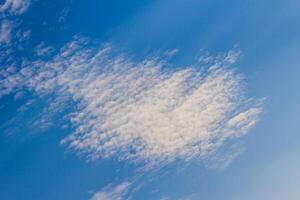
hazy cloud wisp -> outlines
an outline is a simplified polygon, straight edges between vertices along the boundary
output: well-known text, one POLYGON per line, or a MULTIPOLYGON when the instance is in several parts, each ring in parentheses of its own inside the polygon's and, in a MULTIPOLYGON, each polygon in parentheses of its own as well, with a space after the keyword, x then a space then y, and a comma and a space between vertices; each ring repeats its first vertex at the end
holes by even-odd
POLYGON ((100 191, 95 193, 90 200, 121 200, 125 199, 125 195, 126 195, 131 184, 130 182, 123 182, 114 187, 106 187, 100 191))

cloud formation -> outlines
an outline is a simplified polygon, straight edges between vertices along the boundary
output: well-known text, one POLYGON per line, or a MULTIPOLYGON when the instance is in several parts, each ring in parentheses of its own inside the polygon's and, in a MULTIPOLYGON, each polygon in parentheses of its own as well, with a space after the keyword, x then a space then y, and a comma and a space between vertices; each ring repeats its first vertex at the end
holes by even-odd
POLYGON ((261 108, 255 101, 244 97, 243 77, 230 68, 237 54, 231 52, 215 58, 211 56, 206 63, 199 63, 186 67, 174 68, 161 58, 149 58, 142 61, 134 61, 127 56, 116 52, 111 46, 107 45, 101 48, 91 48, 85 39, 77 38, 68 44, 55 56, 47 61, 40 60, 32 62, 24 61, 20 70, 5 69, 1 71, 0 88, 0 97, 9 93, 25 89, 29 90, 41 95, 52 93, 58 96, 65 96, 67 101, 73 101, 77 106, 76 111, 69 115, 70 121, 76 130, 61 142, 68 147, 86 155, 92 159, 114 157, 122 160, 141 161, 151 166, 166 164, 178 159, 186 161, 196 158, 203 158, 219 149, 226 140, 245 134, 257 121, 261 108))

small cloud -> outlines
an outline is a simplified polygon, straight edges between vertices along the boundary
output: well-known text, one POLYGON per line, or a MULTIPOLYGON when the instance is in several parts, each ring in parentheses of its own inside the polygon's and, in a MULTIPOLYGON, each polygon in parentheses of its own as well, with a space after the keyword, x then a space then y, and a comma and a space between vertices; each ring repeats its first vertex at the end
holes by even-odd
POLYGON ((126 196, 128 193, 129 188, 131 184, 130 182, 122 182, 114 187, 110 186, 105 187, 105 188, 100 191, 95 193, 90 200, 124 200, 126 196))
POLYGON ((225 58, 226 61, 231 64, 235 63, 240 56, 241 52, 237 50, 232 50, 228 52, 225 58))
POLYGON ((45 43, 42 43, 38 45, 35 49, 35 54, 38 56, 42 57, 51 55, 55 50, 54 48, 50 46, 46 46, 45 43))
POLYGON ((28 39, 31 34, 31 30, 27 30, 23 32, 22 35, 23 38, 28 39))
POLYGON ((57 14, 57 18, 60 23, 65 23, 67 17, 70 11, 70 8, 64 8, 62 11, 57 14))
POLYGON ((0 45, 1 43, 8 44, 11 42, 12 37, 12 33, 14 25, 13 22, 12 22, 8 20, 5 20, 1 22, 0 29, 0 45))
POLYGON ((16 38, 17 42, 21 43, 20 44, 26 40, 27 40, 29 39, 32 32, 30 31, 32 30, 27 30, 23 31, 21 30, 16 33, 16 38))
POLYGON ((174 49, 167 50, 164 54, 166 55, 164 56, 171 57, 172 57, 176 55, 177 53, 178 55, 179 49, 176 48, 174 49))
POLYGON ((17 92, 14 96, 14 99, 17 100, 21 99, 24 95, 24 92, 22 91, 17 92))
MULTIPOLYGON (((22 42, 26 41, 25 40, 29 39, 31 32, 30 30, 24 30, 26 31, 20 30, 19 29, 18 24, 17 24, 10 20, 2 20, 4 21, 0 21, 0 44, 4 45, 7 47, 18 46, 22 46, 22 42)), ((0 53, 3 53, 3 49, 2 52, 0 53)))

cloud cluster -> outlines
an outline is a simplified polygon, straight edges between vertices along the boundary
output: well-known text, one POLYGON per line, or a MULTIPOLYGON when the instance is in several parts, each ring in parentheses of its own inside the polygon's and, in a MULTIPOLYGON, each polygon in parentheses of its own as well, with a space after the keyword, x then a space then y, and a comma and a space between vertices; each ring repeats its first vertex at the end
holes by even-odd
POLYGON ((11 15, 19 15, 24 13, 28 8, 30 4, 30 0, 5 0, 3 4, 1 5, 0 6, 0 13, 3 12, 7 12, 11 15))
POLYGON ((18 59, 13 56, 19 51, 23 50, 23 42, 29 38, 31 31, 29 30, 23 30, 20 26, 22 20, 20 16, 27 10, 30 4, 31 0, 5 0, 0 2, 0 64, 10 62, 18 59))
POLYGON ((66 101, 73 101, 76 105, 76 111, 69 115, 70 121, 76 130, 61 142, 92 159, 99 158, 116 157, 121 160, 142 161, 150 165, 165 164, 179 159, 187 161, 196 158, 202 158, 219 149, 226 140, 243 135, 255 124, 262 108, 252 100, 244 97, 243 90, 242 77, 230 68, 234 57, 232 52, 215 59, 211 57, 205 68, 199 63, 186 67, 175 68, 169 65, 163 59, 149 58, 142 61, 134 61, 126 55, 119 54, 108 45, 101 48, 91 48, 83 38, 77 38, 68 44, 55 56, 47 61, 40 60, 31 62, 25 60, 20 69, 7 68, 0 72, 0 96, 25 89, 32 91, 40 95, 51 93, 60 96, 67 96, 66 101))

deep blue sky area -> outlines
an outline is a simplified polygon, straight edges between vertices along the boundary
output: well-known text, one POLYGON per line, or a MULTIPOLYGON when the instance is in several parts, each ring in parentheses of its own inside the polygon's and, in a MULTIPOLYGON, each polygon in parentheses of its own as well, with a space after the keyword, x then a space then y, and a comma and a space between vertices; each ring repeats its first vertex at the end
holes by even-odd
MULTIPOLYGON (((300 2, 295 0, 282 1, 276 0, 230 0, 226 1, 208 0, 132 0, 128 1, 114 0, 55 0, 51 1, 29 0, 1 0, 0 8, 0 199, 7 200, 111 200, 135 199, 152 200, 266 200, 300 200, 300 194, 300 134, 300 2), (229 104, 217 101, 217 106, 236 105, 241 106, 228 114, 209 107, 216 98, 236 95, 231 87, 222 95, 227 82, 241 80, 228 75, 223 90, 215 93, 216 97, 211 99, 207 95, 214 89, 202 89, 197 98, 177 91, 177 87, 195 89, 182 74, 167 82, 162 82, 174 72, 188 69, 204 70, 213 63, 234 73, 242 77, 238 95, 248 99, 240 105, 233 99, 229 104), (181 137, 183 143, 192 138, 200 143, 205 140, 200 124, 209 127, 212 123, 206 123, 207 116, 223 116, 222 121, 212 121, 223 136, 212 136, 211 129, 207 133, 212 142, 224 137, 225 142, 212 153, 205 153, 192 149, 193 141, 181 148, 180 143, 171 143, 181 137), (140 93, 144 100, 135 102, 123 99, 120 104, 135 106, 132 112, 124 111, 119 107, 108 107, 108 111, 101 113, 99 108, 106 108, 107 101, 96 100, 103 94, 111 95, 108 101, 116 102, 129 92, 129 88, 139 84, 140 77, 147 93, 140 93), (125 76, 131 68, 124 66, 130 61, 138 63, 148 59, 161 60, 167 71, 147 77, 148 67, 139 66, 143 72, 131 79, 125 76), (109 44, 115 52, 107 55, 112 63, 121 63, 119 68, 95 73, 103 64, 90 54, 83 58, 84 50, 91 51, 109 44), (239 115, 240 124, 235 127, 236 135, 228 136, 224 127, 219 125, 245 108, 260 108, 259 115, 239 115), (80 134, 74 136, 71 140, 87 138, 91 145, 82 149, 79 144, 62 144, 62 140, 73 134, 80 126, 89 128, 81 130, 80 134), (178 106, 180 97, 198 103, 175 114, 167 115, 163 105, 168 104, 175 110, 186 108, 178 106), (62 53, 67 45, 83 38, 87 41, 67 56, 62 53), (113 115, 107 115, 110 111, 120 118, 128 115, 126 128, 116 127, 113 115), (69 119, 96 103, 97 107, 91 110, 77 123, 69 119), (197 113, 197 106, 208 98, 206 114, 197 113), (66 71, 44 76, 48 69, 56 71, 62 65, 66 71), (110 93, 112 87, 126 84, 130 85, 122 90, 110 93), (144 169, 153 160, 162 158, 153 169, 144 169), (39 89, 52 77, 56 81, 47 83, 54 88, 39 89), (159 122, 175 117, 178 121, 169 121, 167 128, 159 122), (86 70, 77 77, 71 73, 87 66, 86 70), (96 149, 98 144, 99 156, 93 159, 89 155, 96 149), (231 53, 239 58, 233 62, 226 60, 231 53), (246 125, 252 117, 256 124, 250 129, 246 125), (125 156, 141 152, 136 160, 125 156), (205 56, 210 59, 209 64, 198 61, 205 56), (119 138, 118 133, 123 137, 118 143, 108 142, 119 138), (157 83, 161 89, 146 89, 157 83), (114 53, 123 55, 123 61, 118 60, 114 53), (91 129, 96 132, 94 138, 88 134, 91 129), (101 81, 108 81, 107 86, 100 86, 101 81), (93 128, 87 125, 94 123, 100 126, 93 128), (59 77, 65 81, 55 85, 59 77), (30 73, 21 72, 26 66, 30 73), (199 128, 199 134, 194 130, 190 126, 199 128), (74 85, 76 90, 65 89, 74 85), (196 121, 188 117, 199 116, 196 121), (137 140, 129 140, 137 134, 137 140), (176 158, 169 162, 168 157, 176 158), (107 79, 112 74, 113 80, 107 79), (104 142, 106 134, 109 139, 104 142)), ((200 75, 196 83, 205 85, 207 80, 200 75)), ((206 150, 216 148, 210 145, 206 150)))

